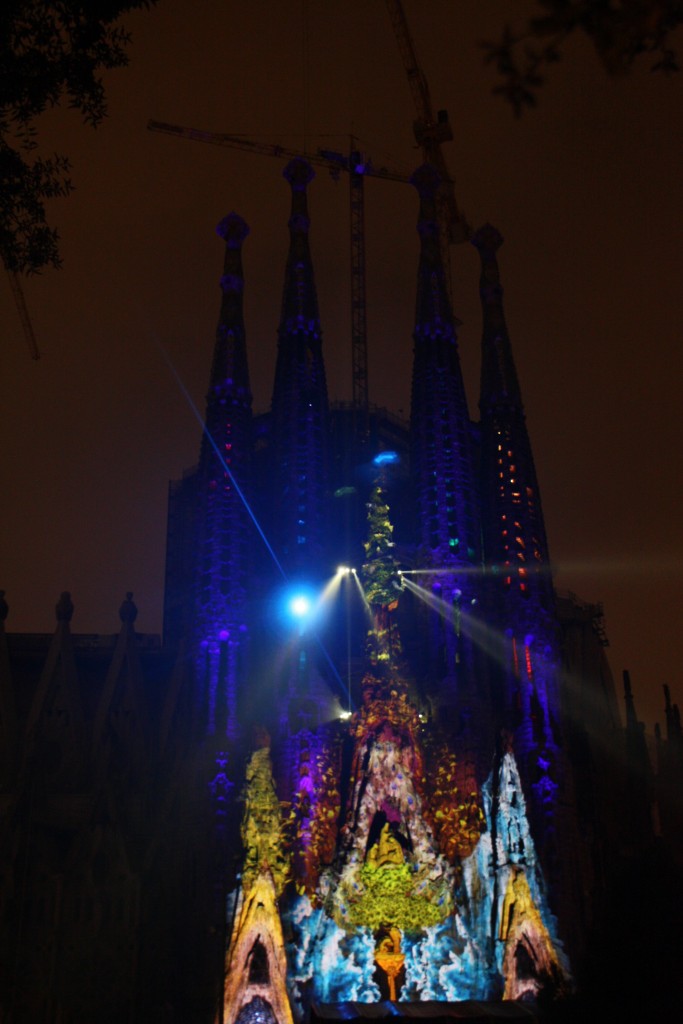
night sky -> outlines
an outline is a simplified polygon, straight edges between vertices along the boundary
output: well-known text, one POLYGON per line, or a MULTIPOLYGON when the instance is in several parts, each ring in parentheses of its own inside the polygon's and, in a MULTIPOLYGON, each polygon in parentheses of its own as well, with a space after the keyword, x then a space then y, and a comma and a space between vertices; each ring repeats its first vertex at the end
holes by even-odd
MULTIPOLYGON (((288 233, 289 189, 282 177, 283 161, 149 133, 148 118, 297 147, 347 149, 350 132, 376 164, 409 171, 421 161, 411 136, 414 107, 383 0, 248 0, 161 0, 157 8, 125 19, 134 36, 129 67, 106 76, 110 116, 95 133, 68 110, 52 112, 39 123, 43 150, 70 155, 77 192, 49 206, 62 237, 64 268, 29 280, 25 288, 42 358, 32 362, 5 278, 0 286, 4 360, 0 468, 4 485, 0 539, 0 586, 6 589, 12 631, 52 631, 56 598, 64 588, 73 592, 75 632, 115 632, 124 591, 134 590, 140 632, 161 628, 167 485, 197 460, 200 427, 164 359, 165 350, 193 401, 203 411, 220 300, 223 247, 214 225, 233 209, 252 226, 244 250, 248 344, 255 412, 269 408, 288 233)), ((534 449, 557 587, 604 605, 613 673, 629 667, 641 718, 662 721, 662 682, 683 702, 683 675, 678 642, 683 611, 683 486, 681 480, 681 181, 683 177, 683 79, 648 74, 647 63, 625 79, 608 78, 588 42, 574 39, 540 95, 540 107, 518 120, 493 92, 496 72, 484 66, 478 41, 498 37, 505 22, 534 5, 501 0, 406 0, 406 11, 435 108, 447 107, 456 138, 445 151, 461 207, 474 227, 490 220, 507 240, 499 253, 507 316, 534 449)), ((417 255, 417 194, 408 185, 366 180, 370 399, 377 405, 408 413, 417 255)), ((330 399, 350 400, 348 184, 320 169, 308 193, 330 399)), ((480 329, 477 253, 468 244, 453 251, 453 287, 471 416, 477 416, 480 329)))

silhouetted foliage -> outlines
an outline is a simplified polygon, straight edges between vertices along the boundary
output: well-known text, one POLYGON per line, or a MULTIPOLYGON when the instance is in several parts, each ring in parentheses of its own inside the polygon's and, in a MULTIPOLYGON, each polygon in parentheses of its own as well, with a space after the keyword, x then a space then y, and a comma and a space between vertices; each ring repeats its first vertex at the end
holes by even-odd
POLYGON ((72 190, 67 157, 57 154, 47 158, 37 156, 36 118, 47 109, 65 101, 89 124, 96 127, 107 113, 105 93, 99 71, 127 65, 128 32, 116 22, 122 14, 152 5, 156 0, 96 0, 52 2, 41 0, 4 0, 0 7, 0 252, 7 268, 13 271, 36 272, 46 266, 60 266, 58 234, 46 221, 45 200, 66 195, 72 190))
POLYGON ((529 20, 521 31, 515 33, 507 25, 499 41, 481 44, 486 51, 485 62, 495 64, 503 81, 493 90, 511 104, 517 116, 525 107, 536 106, 538 89, 543 85, 546 66, 559 62, 563 44, 572 33, 580 31, 588 35, 607 71, 614 75, 628 72, 638 57, 649 54, 652 59, 651 69, 668 73, 679 70, 676 51, 671 47, 671 35, 683 22, 683 0, 624 0, 618 3, 613 0, 537 0, 544 14, 529 20))

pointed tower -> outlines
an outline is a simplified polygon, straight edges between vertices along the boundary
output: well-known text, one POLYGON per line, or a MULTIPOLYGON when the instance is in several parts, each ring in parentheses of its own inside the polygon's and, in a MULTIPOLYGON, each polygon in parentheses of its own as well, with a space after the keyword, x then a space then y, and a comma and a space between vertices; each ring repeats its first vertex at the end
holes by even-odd
POLYGON ((23 771, 30 771, 32 765, 39 765, 49 752, 51 768, 49 772, 42 771, 46 790, 72 792, 80 790, 88 776, 90 749, 86 728, 85 715, 70 623, 74 612, 74 606, 69 592, 63 591, 55 607, 57 625, 27 719, 23 771))
POLYGON ((654 781, 651 763, 647 747, 644 724, 638 720, 629 672, 624 669, 623 680, 626 719, 625 738, 625 812, 622 823, 624 831, 624 845, 632 850, 647 848, 653 839, 653 823, 654 781))
POLYGON ((438 574, 426 575, 424 584, 433 594, 441 615, 433 616, 431 636, 432 677, 436 677, 439 702, 451 708, 448 714, 468 717, 474 692, 474 650, 464 625, 473 615, 479 586, 475 574, 481 565, 480 538, 472 447, 471 429, 451 309, 440 252, 436 205, 439 174, 427 163, 413 175, 412 182, 421 196, 418 229, 421 241, 415 321, 411 416, 413 468, 417 496, 421 546, 428 569, 439 570, 438 574))
POLYGON ((278 352, 272 402, 274 533, 285 571, 292 576, 313 572, 319 576, 324 552, 324 500, 327 487, 328 434, 328 403, 317 298, 309 244, 309 222, 306 188, 315 175, 308 163, 296 158, 287 165, 283 174, 292 189, 291 215, 289 221, 290 240, 279 329, 278 352))
POLYGON ((514 748, 528 796, 533 832, 551 878, 556 864, 556 811, 560 776, 557 742, 559 659, 554 594, 540 496, 517 373, 505 321, 496 253, 503 239, 496 229, 486 224, 471 238, 481 257, 480 291, 483 311, 482 361, 480 402, 481 428, 482 527, 492 618, 499 640, 498 684, 494 695, 496 723, 514 732, 514 748))
POLYGON ((501 583, 499 592, 522 596, 524 607, 531 609, 527 619, 537 621, 539 611, 548 619, 553 613, 554 601, 545 530, 535 469, 526 423, 520 388, 503 311, 503 291, 500 282, 496 253, 503 240, 495 228, 487 224, 474 234, 472 242, 480 253, 482 264, 480 287, 483 315, 482 360, 480 401, 484 490, 483 506, 487 511, 482 524, 487 565, 500 571, 501 583))
POLYGON ((683 805, 679 797, 683 780, 683 732, 678 704, 672 703, 669 687, 664 685, 666 728, 666 739, 663 739, 658 726, 656 732, 657 736, 658 766, 656 789, 662 838, 676 864, 683 866, 683 850, 679 839, 683 833, 683 805))
POLYGON ((249 229, 243 219, 233 212, 218 223, 217 232, 226 242, 224 271, 221 282, 223 293, 206 408, 205 431, 202 439, 198 477, 199 499, 199 540, 196 567, 196 618, 194 630, 199 705, 203 713, 203 732, 233 740, 237 732, 236 710, 238 682, 246 638, 246 602, 248 559, 247 543, 248 516, 242 496, 248 485, 251 424, 251 404, 243 314, 243 278, 241 250, 249 229))

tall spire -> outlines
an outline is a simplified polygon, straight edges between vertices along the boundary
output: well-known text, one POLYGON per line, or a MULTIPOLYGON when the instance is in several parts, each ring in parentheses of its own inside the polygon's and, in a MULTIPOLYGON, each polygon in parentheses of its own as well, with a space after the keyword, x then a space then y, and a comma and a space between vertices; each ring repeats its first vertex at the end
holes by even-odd
POLYGON ((507 590, 512 589, 526 599, 532 596, 530 622, 536 620, 537 605, 548 612, 553 603, 547 544, 535 468, 526 423, 520 388, 504 316, 501 287, 496 253, 503 240, 498 230, 486 224, 473 235, 472 242, 479 251, 482 265, 480 287, 483 317, 481 388, 480 399, 482 442, 483 507, 490 511, 482 520, 486 562, 499 573, 502 587, 507 590))
POLYGON ((440 178, 434 168, 427 163, 417 170, 411 179, 420 196, 419 231, 421 242, 415 322, 411 422, 416 466, 422 541, 440 560, 446 557, 460 565, 478 564, 479 548, 470 423, 456 340, 454 324, 439 247, 435 200, 440 178))
POLYGON ((241 495, 248 483, 251 413, 251 405, 243 314, 243 276, 241 250, 249 229, 241 217, 232 212, 218 224, 217 232, 226 242, 224 269, 220 284, 223 292, 206 409, 205 432, 202 440, 199 473, 199 542, 197 562, 195 645, 197 649, 198 681, 205 714, 206 733, 233 738, 236 732, 237 675, 246 631, 247 529, 248 519, 241 495))
POLYGON ((654 794, 654 782, 651 763, 645 736, 645 725, 638 720, 629 672, 625 669, 622 674, 623 680, 626 717, 625 740, 626 797, 625 830, 626 841, 636 848, 641 844, 645 845, 652 840, 652 809, 654 794))
POLYGON ((497 706, 499 723, 514 733, 517 757, 526 786, 537 837, 552 877, 556 869, 557 789, 561 773, 557 743, 557 723, 559 716, 559 673, 558 628, 539 491, 520 389, 504 315, 500 280, 496 254, 503 240, 497 229, 485 224, 471 238, 481 257, 480 291, 483 311, 482 360, 480 405, 481 426, 482 527, 486 565, 491 575, 492 618, 504 649, 503 663, 500 667, 497 706))
POLYGON ((275 506, 277 514, 274 530, 286 570, 293 573, 319 570, 323 546, 323 503, 327 482, 328 430, 328 404, 317 298, 309 244, 309 221, 306 189, 314 175, 309 163, 295 158, 285 168, 284 175, 292 190, 291 216, 289 220, 290 244, 286 271, 279 331, 278 353, 272 402, 273 472, 275 484, 275 506))
POLYGON ((233 212, 224 217, 216 227, 216 232, 225 242, 224 272, 221 278, 222 299, 211 373, 209 402, 212 390, 232 403, 250 408, 251 404, 243 311, 244 280, 242 262, 242 246, 249 233, 249 227, 239 215, 233 212))
POLYGON ((415 318, 411 421, 413 465, 417 492, 420 540, 431 567, 451 571, 426 578, 426 584, 441 601, 442 617, 433 618, 431 634, 432 673, 436 675, 444 697, 467 704, 466 690, 474 685, 472 641, 462 634, 462 611, 471 616, 476 593, 472 571, 480 566, 480 540, 470 422, 456 340, 455 328, 440 251, 436 204, 439 174, 430 164, 424 164, 411 178, 421 198, 418 226, 421 242, 415 318))

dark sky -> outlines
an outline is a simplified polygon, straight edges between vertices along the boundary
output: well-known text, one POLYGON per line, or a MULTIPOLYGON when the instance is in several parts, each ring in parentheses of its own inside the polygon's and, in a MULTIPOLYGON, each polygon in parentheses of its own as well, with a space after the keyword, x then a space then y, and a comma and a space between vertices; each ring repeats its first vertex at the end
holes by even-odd
MULTIPOLYGON (((247 331, 255 410, 269 407, 287 240, 289 191, 276 160, 146 132, 148 117, 290 145, 346 149, 351 131, 375 163, 410 170, 420 162, 412 138, 413 106, 383 0, 248 0, 162 0, 155 10, 126 19, 134 34, 130 66, 106 77, 111 117, 94 133, 68 111, 53 112, 40 123, 43 149, 69 153, 78 192, 49 210, 61 233, 65 269, 30 280, 25 289, 43 358, 31 361, 6 281, 0 288, 4 359, 0 469, 4 483, 0 565, 13 631, 52 631, 55 601, 62 589, 72 590, 75 631, 112 632, 118 628, 117 609, 126 589, 134 590, 140 631, 160 630, 168 482, 196 462, 200 429, 160 353, 163 345, 194 402, 203 409, 219 305, 223 247, 213 228, 232 209, 252 226, 245 248, 247 331)), ((406 10, 435 106, 448 108, 456 137, 446 151, 461 206, 474 226, 490 220, 507 239, 500 256, 508 323, 525 399, 557 585, 605 606, 612 670, 630 668, 641 717, 661 720, 663 682, 683 701, 679 635, 683 605, 681 441, 681 181, 683 177, 683 79, 650 75, 645 65, 626 79, 608 78, 588 42, 574 40, 541 94, 539 109, 518 120, 491 91, 496 82, 477 45, 534 5, 503 0, 406 0, 406 10)), ((408 412, 417 254, 417 197, 408 185, 366 181, 370 395, 373 403, 408 412)), ((331 399, 350 399, 348 186, 320 170, 310 189, 312 239, 331 399)), ((476 415, 480 325, 476 251, 464 245, 453 252, 454 294, 471 415, 476 415)))

